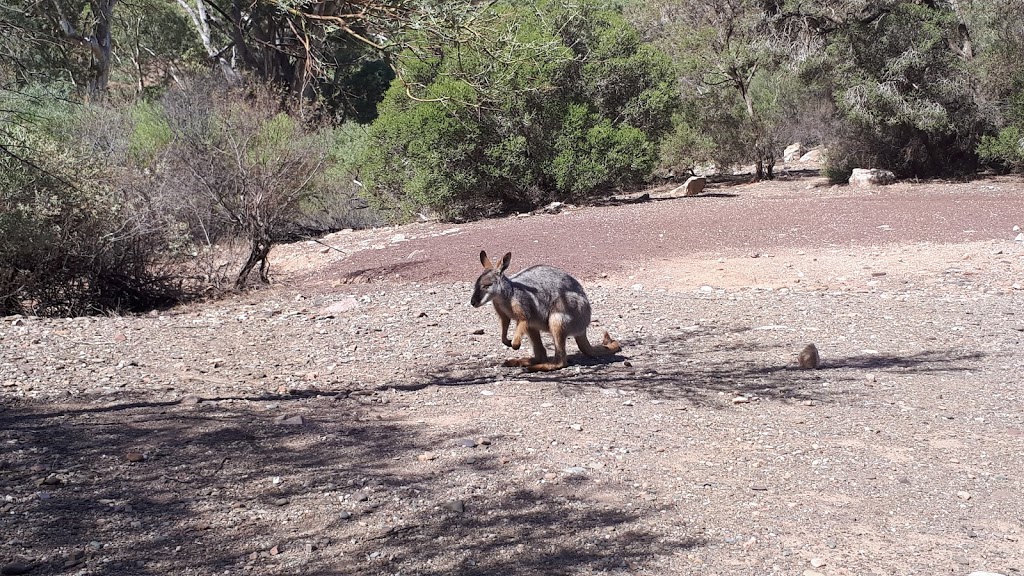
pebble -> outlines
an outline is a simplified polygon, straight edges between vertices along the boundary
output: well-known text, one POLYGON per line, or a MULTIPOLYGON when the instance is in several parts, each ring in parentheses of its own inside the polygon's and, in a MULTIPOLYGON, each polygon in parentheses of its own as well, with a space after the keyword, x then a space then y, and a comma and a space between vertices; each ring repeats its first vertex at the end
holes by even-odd
POLYGON ((478 444, 476 440, 472 439, 463 439, 459 441, 459 446, 469 448, 475 448, 478 444))
POLYGON ((816 571, 810 570, 807 570, 803 571, 802 576, 825 576, 821 573, 816 571))
POLYGON ((958 492, 957 493, 957 497, 961 499, 966 501, 971 499, 972 495, 968 492, 964 491, 960 491, 958 492))
POLYGON ((491 440, 485 437, 481 437, 476 439, 476 441, 477 445, 484 446, 488 446, 491 444, 491 440))
POLYGON ((572 424, 569 426, 572 430, 577 431, 582 431, 583 429, 582 425, 578 424, 572 424))
POLYGON ((865 379, 869 382, 875 382, 876 380, 876 375, 872 373, 870 373, 865 375, 865 379))
POLYGON ((195 406, 201 402, 201 398, 192 394, 190 394, 183 397, 178 403, 184 406, 195 406))
POLYGON ((352 514, 350 512, 346 511, 341 511, 339 514, 339 518, 343 520, 348 520, 352 518, 352 514))
POLYGON ((126 460, 130 462, 141 462, 145 460, 145 454, 138 452, 128 452, 126 455, 126 460))
POLYGON ((826 565, 826 561, 824 559, 818 558, 812 558, 810 561, 811 566, 815 568, 820 568, 826 565))
POLYGON ((302 426, 306 423, 304 417, 300 415, 292 416, 282 415, 275 418, 274 422, 277 424, 287 426, 302 426))
POLYGON ((288 505, 290 502, 288 498, 280 498, 273 501, 274 506, 279 506, 279 507, 288 505))
POLYGON ((461 500, 453 500, 441 504, 442 508, 459 513, 463 513, 465 510, 465 503, 461 500))
POLYGON ((749 403, 750 401, 748 397, 744 396, 740 395, 742 396, 737 396, 732 399, 732 403, 735 404, 742 404, 749 403))
POLYGON ((368 494, 360 491, 353 494, 352 499, 358 502, 366 501, 370 498, 368 494))
POLYGON ((424 461, 422 462, 435 460, 438 456, 434 453, 430 452, 426 452, 417 456, 418 461, 424 461))

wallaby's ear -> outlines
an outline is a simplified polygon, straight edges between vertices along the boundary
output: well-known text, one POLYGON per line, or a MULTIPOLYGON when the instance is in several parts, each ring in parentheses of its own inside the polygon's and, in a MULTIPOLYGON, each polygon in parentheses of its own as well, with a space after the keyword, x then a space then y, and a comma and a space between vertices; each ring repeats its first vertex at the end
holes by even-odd
POLYGON ((485 251, 481 249, 480 256, 480 261, 485 269, 492 269, 495 268, 487 256, 485 251))
POLYGON ((507 252, 504 256, 501 261, 499 269, 503 273, 508 267, 510 263, 511 257, 511 252, 507 252))

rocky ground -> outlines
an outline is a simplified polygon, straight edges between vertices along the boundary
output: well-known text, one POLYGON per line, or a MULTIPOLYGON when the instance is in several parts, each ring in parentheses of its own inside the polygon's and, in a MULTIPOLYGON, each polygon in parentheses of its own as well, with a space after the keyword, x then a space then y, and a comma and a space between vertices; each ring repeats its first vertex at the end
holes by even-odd
POLYGON ((1024 574, 1024 246, 1011 226, 1024 224, 1024 182, 1012 179, 898 185, 877 190, 834 189, 808 177, 769 184, 710 188, 704 197, 613 205, 458 225, 436 223, 343 233, 275 251, 275 288, 146 315, 65 319, 5 318, 0 326, 0 556, 3 573, 56 574, 798 574, 1024 574), (596 331, 607 329, 624 344, 621 354, 600 360, 576 358, 567 370, 537 376, 499 365, 515 353, 501 346, 494 312, 468 306, 481 249, 513 252, 513 269, 540 262, 562 266, 582 279, 594 306, 596 331), (797 370, 794 355, 810 341, 822 351, 821 370, 797 370))

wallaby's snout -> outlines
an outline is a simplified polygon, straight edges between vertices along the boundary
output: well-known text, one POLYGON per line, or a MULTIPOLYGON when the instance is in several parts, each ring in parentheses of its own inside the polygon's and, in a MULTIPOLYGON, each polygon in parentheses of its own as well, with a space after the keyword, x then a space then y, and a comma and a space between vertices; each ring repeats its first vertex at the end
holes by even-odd
POLYGON ((473 307, 479 307, 487 303, 491 298, 491 294, 482 288, 481 281, 483 277, 477 280, 477 282, 470 302, 473 307))

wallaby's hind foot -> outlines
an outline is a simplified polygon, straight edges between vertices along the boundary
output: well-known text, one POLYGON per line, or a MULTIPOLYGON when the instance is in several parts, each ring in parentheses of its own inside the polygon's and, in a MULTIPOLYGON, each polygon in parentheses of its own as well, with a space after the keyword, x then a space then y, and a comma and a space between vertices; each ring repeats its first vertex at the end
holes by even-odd
POLYGON ((509 367, 527 367, 538 364, 538 360, 534 358, 513 358, 505 360, 502 366, 509 367))
POLYGON ((569 364, 565 359, 560 362, 548 362, 526 366, 526 370, 530 372, 553 371, 559 370, 567 366, 569 364))

